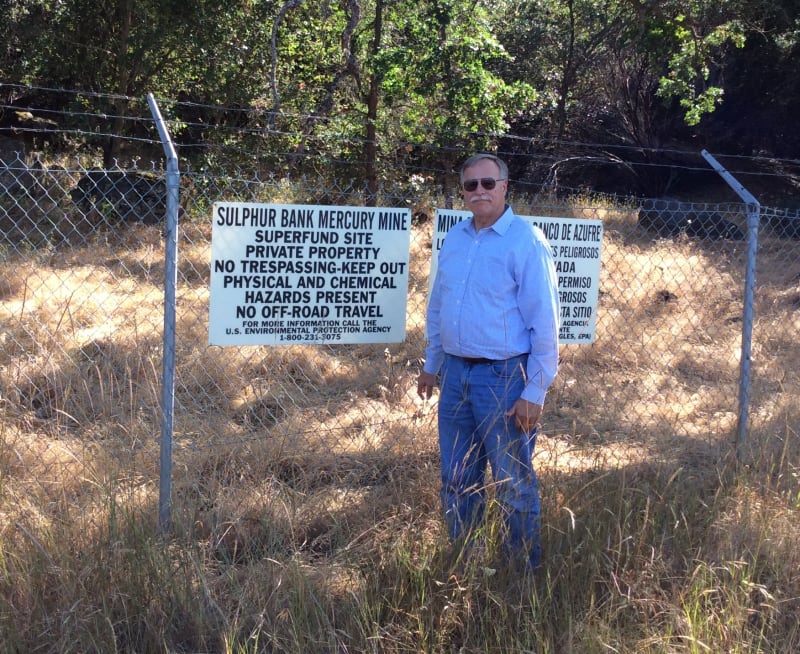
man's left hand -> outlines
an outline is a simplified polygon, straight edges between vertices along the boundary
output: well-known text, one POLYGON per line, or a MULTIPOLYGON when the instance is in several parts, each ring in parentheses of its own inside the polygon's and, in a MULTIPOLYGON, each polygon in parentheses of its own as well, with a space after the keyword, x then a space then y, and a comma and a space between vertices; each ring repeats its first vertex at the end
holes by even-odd
POLYGON ((522 432, 527 433, 533 430, 538 422, 542 412, 542 406, 523 399, 519 398, 514 404, 510 410, 506 412, 506 416, 515 418, 516 425, 522 432))

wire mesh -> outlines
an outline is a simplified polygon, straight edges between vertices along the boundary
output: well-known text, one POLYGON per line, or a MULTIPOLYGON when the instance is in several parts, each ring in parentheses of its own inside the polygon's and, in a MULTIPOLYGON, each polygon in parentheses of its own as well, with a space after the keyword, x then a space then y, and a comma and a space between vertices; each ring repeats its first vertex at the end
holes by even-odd
MULTIPOLYGON (((162 224, 165 204, 164 173, 158 167, 101 169, 67 161, 46 165, 19 155, 0 167, 0 249, 3 253, 0 307, 2 354, 0 380, 6 456, 36 461, 53 481, 74 465, 76 450, 86 466, 87 452, 115 465, 121 480, 153 480, 159 430, 164 268, 162 224)), ((430 265, 433 209, 445 202, 439 189, 420 176, 380 189, 381 205, 411 207, 413 216, 407 313, 407 337, 403 343, 326 346, 210 347, 207 343, 211 239, 210 208, 215 201, 362 204, 366 193, 361 183, 324 176, 278 176, 255 167, 251 170, 190 170, 182 174, 179 243, 174 451, 176 471, 215 460, 214 472, 245 480, 271 475, 292 483, 301 470, 351 489, 369 484, 378 460, 436 456, 435 406, 415 397, 415 381, 424 349, 424 317, 430 265)), ((560 373, 546 401, 539 461, 581 466, 601 455, 615 466, 646 456, 693 457, 733 433, 737 414, 744 273, 745 214, 743 205, 582 195, 568 198, 513 196, 517 213, 603 220, 604 233, 596 341, 591 345, 562 347, 560 373)), ((753 389, 754 421, 768 421, 774 410, 774 388, 796 373, 771 364, 797 340, 800 217, 783 209, 764 208, 760 236, 753 389)))

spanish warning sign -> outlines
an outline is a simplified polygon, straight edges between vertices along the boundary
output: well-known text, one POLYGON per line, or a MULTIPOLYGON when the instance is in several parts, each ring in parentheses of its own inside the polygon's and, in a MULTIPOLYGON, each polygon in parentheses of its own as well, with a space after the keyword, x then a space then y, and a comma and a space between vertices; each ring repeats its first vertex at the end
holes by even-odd
MULTIPOLYGON (((541 229, 551 246, 557 273, 561 311, 559 342, 563 344, 587 344, 594 342, 596 325, 603 230, 602 221, 598 220, 529 216, 520 216, 541 229)), ((430 286, 436 275, 439 252, 446 234, 452 226, 472 215, 469 211, 436 209, 431 265, 430 286)))
POLYGON ((405 331, 411 218, 409 209, 220 202, 213 205, 209 338, 210 345, 258 345, 379 343, 404 341, 405 331))

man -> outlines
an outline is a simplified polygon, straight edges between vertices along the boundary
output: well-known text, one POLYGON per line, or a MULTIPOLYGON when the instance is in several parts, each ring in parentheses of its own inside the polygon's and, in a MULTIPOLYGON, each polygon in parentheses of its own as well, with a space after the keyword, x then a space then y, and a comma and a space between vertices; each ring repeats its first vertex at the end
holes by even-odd
POLYGON ((441 496, 450 540, 468 547, 484 514, 487 463, 491 465, 495 493, 506 527, 504 546, 508 554, 534 568, 541 558, 538 480, 532 464, 537 425, 548 388, 555 378, 558 364, 559 307, 556 272, 550 247, 541 230, 516 215, 506 203, 508 172, 505 162, 490 154, 476 154, 464 163, 460 175, 464 202, 474 216, 454 226, 444 239, 427 313, 428 342, 423 370, 418 377, 418 393, 424 400, 431 397, 438 375, 441 387, 438 420, 442 483, 441 496))

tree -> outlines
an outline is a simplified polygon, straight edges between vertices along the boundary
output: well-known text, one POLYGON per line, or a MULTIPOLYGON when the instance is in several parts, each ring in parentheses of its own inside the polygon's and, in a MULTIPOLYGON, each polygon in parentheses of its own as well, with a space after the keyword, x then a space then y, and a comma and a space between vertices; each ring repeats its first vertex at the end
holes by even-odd
POLYGON ((611 170, 632 172, 631 162, 649 165, 636 167, 636 183, 651 192, 664 192, 670 183, 668 168, 657 171, 654 150, 688 136, 689 129, 718 107, 723 95, 721 81, 727 55, 742 43, 741 3, 728 0, 588 0, 531 0, 518 3, 506 3, 502 37, 514 59, 514 70, 535 87, 542 101, 534 114, 521 117, 516 127, 534 132, 551 159, 541 160, 537 174, 542 177, 571 169, 573 179, 583 173, 590 185, 601 167, 605 178, 620 177, 611 170), (630 148, 596 147, 599 143, 630 148), (596 144, 587 148, 576 143, 596 144))
POLYGON ((530 88, 523 84, 509 84, 491 69, 494 62, 507 56, 494 35, 488 13, 478 4, 461 0, 401 0, 397 2, 341 0, 320 5, 299 1, 285 2, 273 53, 273 108, 279 108, 282 118, 290 121, 292 113, 306 117, 299 126, 304 136, 296 146, 296 154, 327 151, 339 159, 363 160, 368 202, 374 202, 383 158, 393 159, 398 148, 382 149, 384 142, 413 144, 418 158, 437 168, 452 169, 464 150, 490 147, 494 135, 508 128, 507 116, 530 100, 530 88))
POLYGON ((724 91, 724 100, 713 113, 703 117, 697 129, 700 134, 723 151, 746 155, 773 154, 780 157, 796 158, 800 149, 800 134, 796 128, 797 118, 800 113, 800 4, 794 0, 744 2, 739 12, 746 31, 744 45, 740 48, 729 48, 724 51, 723 64, 717 82, 724 91))
MULTIPOLYGON (((517 173, 541 178, 572 169, 574 177, 602 161, 623 170, 627 164, 657 164, 654 152, 697 135, 751 151, 766 148, 787 153, 796 150, 794 122, 800 97, 797 0, 441 0, 324 0, 318 3, 291 0, 0 0, 0 76, 19 89, 31 85, 23 99, 15 89, 5 103, 52 109, 61 126, 79 131, 91 147, 102 145, 107 165, 120 154, 120 136, 153 135, 143 100, 147 91, 166 98, 164 113, 183 122, 177 137, 188 144, 211 138, 204 125, 232 127, 212 137, 282 165, 325 159, 367 179, 367 202, 374 202, 380 184, 392 180, 397 163, 415 170, 447 171, 440 180, 453 192, 453 170, 467 151, 496 148, 510 128, 521 138, 506 140, 502 146, 520 157, 517 173), (75 89, 79 94, 59 93, 59 89, 75 89)), ((643 185, 663 190, 669 182, 655 175, 643 185)))
POLYGON ((678 99, 683 110, 686 123, 692 127, 698 124, 703 115, 713 112, 722 100, 723 88, 711 81, 714 67, 720 67, 718 56, 727 43, 742 48, 745 39, 743 27, 740 19, 724 11, 726 3, 715 0, 708 2, 696 0, 687 6, 685 12, 672 14, 674 18, 666 16, 654 22, 651 29, 660 31, 665 40, 675 43, 668 60, 666 73, 661 78, 658 93, 661 97, 678 99))
POLYGON ((15 32, 14 50, 6 58, 8 74, 34 85, 95 92, 84 94, 77 103, 61 108, 74 110, 74 127, 109 135, 103 145, 105 163, 109 166, 119 153, 120 136, 129 135, 141 128, 128 119, 131 103, 138 101, 148 92, 176 97, 180 90, 202 88, 202 95, 231 103, 240 98, 249 102, 252 85, 242 82, 250 78, 248 67, 264 63, 244 61, 246 54, 255 50, 247 40, 253 33, 252 26, 260 24, 248 21, 251 1, 227 2, 220 0, 63 0, 32 0, 25 2, 5 2, 5 9, 12 20, 10 26, 15 32), (82 112, 108 116, 99 123, 78 117, 82 112))
MULTIPOLYGON (((508 128, 508 117, 525 108, 533 99, 532 87, 520 82, 508 82, 498 72, 497 63, 509 56, 494 34, 494 26, 483 4, 458 0, 433 0, 414 2, 407 1, 393 3, 388 17, 391 30, 373 64, 380 74, 386 107, 386 133, 399 143, 426 144, 427 158, 434 167, 450 172, 466 152, 491 148, 498 135, 508 128)), ((443 181, 448 192, 452 193, 453 175, 445 174, 443 181)))

